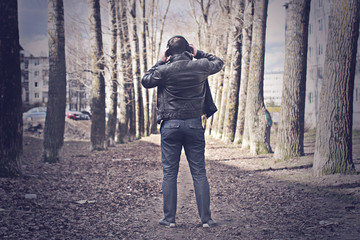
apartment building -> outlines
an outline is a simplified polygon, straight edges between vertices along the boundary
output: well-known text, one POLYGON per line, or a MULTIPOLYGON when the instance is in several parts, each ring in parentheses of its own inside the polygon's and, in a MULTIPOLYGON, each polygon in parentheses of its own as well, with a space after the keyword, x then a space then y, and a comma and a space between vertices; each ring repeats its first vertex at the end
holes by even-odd
POLYGON ((36 103, 40 104, 44 104, 47 102, 48 98, 49 71, 49 65, 47 57, 36 57, 32 55, 28 56, 24 56, 22 52, 21 59, 22 83, 23 92, 22 94, 23 102, 31 105, 36 103))
POLYGON ((283 75, 283 71, 277 71, 275 72, 268 72, 264 74, 264 87, 263 85, 264 93, 264 102, 266 106, 280 106, 281 102, 282 91, 283 75))
MULTIPOLYGON (((22 80, 21 78, 22 86, 22 99, 25 104, 33 105, 37 104, 45 106, 48 100, 49 74, 49 62, 47 57, 36 57, 32 55, 28 56, 24 56, 24 52, 21 50, 21 64, 22 80)), ((85 80, 78 77, 73 74, 67 74, 67 88, 66 92, 67 96, 67 105, 66 109, 73 110, 89 110, 89 90, 83 83, 85 80)))

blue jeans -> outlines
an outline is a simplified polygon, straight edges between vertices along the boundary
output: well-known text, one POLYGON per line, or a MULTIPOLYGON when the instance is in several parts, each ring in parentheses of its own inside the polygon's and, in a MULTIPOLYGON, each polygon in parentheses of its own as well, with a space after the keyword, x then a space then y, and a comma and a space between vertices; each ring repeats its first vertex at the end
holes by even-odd
POLYGON ((163 172, 163 180, 162 184, 163 198, 163 207, 165 220, 171 223, 175 222, 176 209, 177 205, 177 180, 180 158, 182 147, 184 147, 185 152, 193 180, 198 210, 202 223, 208 222, 211 217, 210 206, 210 196, 209 185, 206 174, 205 163, 205 158, 204 154, 205 150, 205 145, 204 130, 202 126, 201 118, 181 120, 169 120, 163 121, 160 131, 161 133, 161 153, 163 172))

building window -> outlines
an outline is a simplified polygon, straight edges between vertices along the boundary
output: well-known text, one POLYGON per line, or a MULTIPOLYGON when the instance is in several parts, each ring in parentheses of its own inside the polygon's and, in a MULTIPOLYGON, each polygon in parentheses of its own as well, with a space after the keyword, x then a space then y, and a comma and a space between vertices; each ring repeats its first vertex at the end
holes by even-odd
POLYGON ((322 19, 319 19, 318 22, 319 27, 319 31, 322 31, 323 29, 323 23, 322 19))
POLYGON ((43 80, 43 86, 48 86, 49 81, 47 80, 43 80))
POLYGON ((308 30, 309 36, 312 32, 312 24, 309 24, 309 28, 308 30))
POLYGON ((49 75, 49 71, 47 70, 43 70, 43 77, 48 77, 49 75))
POLYGON ((39 74, 39 71, 35 71, 34 74, 36 76, 40 75, 39 74))
POLYGON ((37 98, 39 98, 39 93, 34 93, 34 97, 37 98))
POLYGON ((34 65, 39 65, 39 60, 37 58, 34 62, 34 65))
POLYGON ((34 86, 37 87, 38 87, 38 82, 34 82, 34 86))
POLYGON ((312 55, 312 47, 309 47, 308 52, 310 58, 312 55))
POLYGON ((320 9, 323 5, 323 0, 319 0, 319 7, 320 9))
POLYGON ((312 100, 313 96, 312 92, 309 92, 308 97, 309 103, 312 103, 313 98, 312 100))
POLYGON ((355 98, 356 102, 359 101, 358 90, 358 88, 356 88, 355 91, 355 98))
POLYGON ((29 80, 29 72, 26 70, 24 74, 24 80, 27 81, 29 80))
POLYGON ((318 51, 319 49, 318 54, 321 55, 323 54, 323 48, 322 44, 319 44, 318 51))

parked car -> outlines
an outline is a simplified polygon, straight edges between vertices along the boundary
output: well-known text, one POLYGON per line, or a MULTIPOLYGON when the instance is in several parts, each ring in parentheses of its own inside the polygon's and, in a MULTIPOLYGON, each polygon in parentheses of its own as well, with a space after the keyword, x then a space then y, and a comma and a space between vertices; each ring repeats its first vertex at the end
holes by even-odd
POLYGON ((88 119, 91 119, 91 113, 87 111, 82 111, 80 112, 88 116, 88 119))
POLYGON ((45 121, 46 115, 46 107, 35 107, 30 109, 26 112, 23 113, 23 121, 45 121))
POLYGON ((90 119, 89 116, 79 111, 66 111, 66 117, 73 120, 88 120, 90 119))

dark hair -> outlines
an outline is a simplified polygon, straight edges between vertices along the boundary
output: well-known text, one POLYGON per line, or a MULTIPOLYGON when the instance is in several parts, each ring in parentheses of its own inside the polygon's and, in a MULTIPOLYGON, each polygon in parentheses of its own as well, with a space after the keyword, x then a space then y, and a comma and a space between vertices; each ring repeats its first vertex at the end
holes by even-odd
POLYGON ((168 40, 167 47, 169 50, 167 51, 167 55, 178 54, 188 51, 190 53, 192 53, 192 50, 189 44, 185 38, 181 36, 177 35, 168 40))

